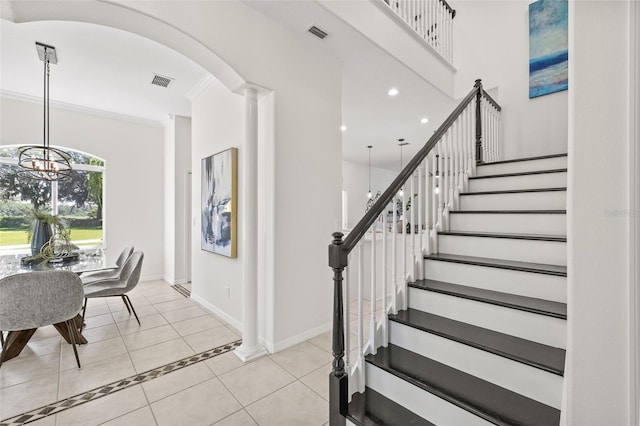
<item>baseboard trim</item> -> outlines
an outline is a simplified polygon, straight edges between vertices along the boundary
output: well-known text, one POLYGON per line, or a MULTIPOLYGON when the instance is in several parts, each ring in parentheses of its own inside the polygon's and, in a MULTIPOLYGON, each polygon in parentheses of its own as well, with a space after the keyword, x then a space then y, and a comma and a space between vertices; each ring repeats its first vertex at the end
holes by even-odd
POLYGON ((190 281, 184 278, 176 279, 169 279, 169 277, 164 276, 162 279, 171 285, 182 284, 186 284, 190 282, 190 281))
POLYGON ((310 339, 318 336, 332 330, 332 323, 327 323, 309 330, 299 334, 277 342, 272 345, 266 344, 266 346, 269 352, 272 353, 278 352, 310 339))
MULTIPOLYGON (((151 275, 147 276, 144 276, 140 278, 140 282, 153 281, 159 280, 164 281, 166 281, 164 277, 164 275, 151 275)), ((168 281, 167 284, 169 284, 168 281)))
POLYGON ((241 332, 242 332, 242 322, 234 318, 228 314, 204 299, 198 295, 191 292, 191 299, 192 299, 210 311, 221 319, 226 323, 230 325, 234 328, 241 332))

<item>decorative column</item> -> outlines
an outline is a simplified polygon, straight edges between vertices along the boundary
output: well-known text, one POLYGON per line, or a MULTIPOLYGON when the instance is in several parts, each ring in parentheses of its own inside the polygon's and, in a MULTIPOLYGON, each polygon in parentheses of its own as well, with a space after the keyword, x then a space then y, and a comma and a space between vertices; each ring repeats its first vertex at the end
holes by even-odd
POLYGON ((242 344, 234 352, 244 362, 254 359, 266 354, 266 350, 258 344, 258 319, 257 315, 258 307, 258 275, 257 271, 258 255, 258 215, 257 188, 258 184, 257 171, 258 163, 257 159, 258 119, 257 90, 253 88, 245 88, 245 145, 244 150, 245 162, 242 174, 244 182, 244 190, 241 199, 241 206, 243 210, 244 226, 242 230, 242 246, 243 264, 242 271, 243 303, 243 317, 242 344))

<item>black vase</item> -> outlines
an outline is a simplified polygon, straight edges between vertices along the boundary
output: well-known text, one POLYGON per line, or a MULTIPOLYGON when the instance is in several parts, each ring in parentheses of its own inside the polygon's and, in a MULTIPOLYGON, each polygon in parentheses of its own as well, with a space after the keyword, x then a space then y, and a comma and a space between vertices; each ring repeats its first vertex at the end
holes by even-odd
POLYGON ((50 240, 53 234, 51 224, 37 220, 36 219, 34 226, 32 234, 31 245, 31 251, 34 256, 40 253, 42 246, 50 240))

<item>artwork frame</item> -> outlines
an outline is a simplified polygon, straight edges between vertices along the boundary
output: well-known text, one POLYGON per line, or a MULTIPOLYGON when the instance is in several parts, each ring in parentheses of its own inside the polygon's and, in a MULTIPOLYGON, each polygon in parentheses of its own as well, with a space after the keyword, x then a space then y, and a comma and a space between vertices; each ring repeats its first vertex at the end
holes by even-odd
POLYGON ((568 0, 539 0, 529 5, 529 99, 557 92, 568 90, 568 0))
POLYGON ((230 148, 201 159, 201 249, 228 257, 237 258, 237 210, 238 148, 230 148))

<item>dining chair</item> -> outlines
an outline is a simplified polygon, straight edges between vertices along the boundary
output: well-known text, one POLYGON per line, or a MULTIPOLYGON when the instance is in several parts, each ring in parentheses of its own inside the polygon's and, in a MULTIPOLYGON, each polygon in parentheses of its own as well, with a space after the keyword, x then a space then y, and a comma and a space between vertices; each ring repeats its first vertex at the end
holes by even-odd
MULTIPOLYGON (((76 345, 76 329, 74 318, 78 315, 82 308, 84 296, 83 286, 79 277, 73 272, 57 270, 53 271, 42 271, 17 274, 0 279, 0 330, 9 332, 39 328, 43 326, 61 323, 65 323, 73 348, 78 367, 81 367, 76 345)), ((6 337, 3 342, 0 360, 1 367, 10 338, 6 337)))
POLYGON ((134 251, 134 247, 132 245, 131 247, 127 246, 122 251, 116 260, 116 264, 117 268, 104 271, 100 271, 88 272, 81 275, 81 279, 84 285, 88 285, 102 280, 107 279, 117 278, 121 272, 124 264, 134 251))
POLYGON ((126 293, 134 289, 139 282, 144 255, 142 251, 137 251, 130 256, 123 265, 122 270, 118 277, 105 279, 83 286, 84 294, 84 305, 82 311, 82 318, 84 322, 88 299, 92 298, 107 297, 122 297, 129 314, 133 313, 139 325, 140 321, 130 299, 126 293))

